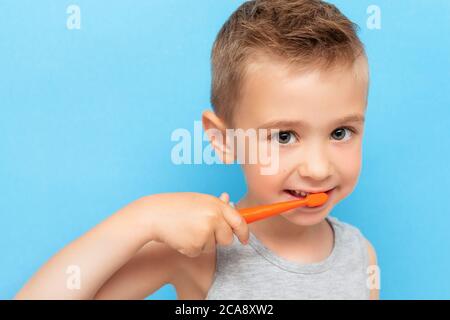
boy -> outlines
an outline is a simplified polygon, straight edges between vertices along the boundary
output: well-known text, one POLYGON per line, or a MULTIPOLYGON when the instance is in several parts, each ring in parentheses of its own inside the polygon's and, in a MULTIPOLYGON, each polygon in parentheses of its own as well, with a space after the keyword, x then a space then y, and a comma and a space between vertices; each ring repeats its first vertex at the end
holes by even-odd
MULTIPOLYGON (((204 111, 202 119, 205 130, 223 132, 228 128, 257 129, 277 129, 266 139, 278 147, 278 171, 268 175, 261 174, 261 163, 242 164, 247 184, 247 193, 234 207, 225 192, 218 198, 210 195, 194 193, 171 193, 146 196, 131 203, 67 246, 48 261, 17 295, 17 299, 142 299, 169 282, 174 285, 179 299, 359 299, 378 298, 378 289, 369 287, 367 268, 376 265, 376 252, 358 229, 329 216, 333 206, 352 192, 357 182, 361 167, 362 142, 369 81, 369 71, 364 47, 356 35, 355 26, 332 5, 318 0, 257 0, 246 2, 235 11, 219 32, 212 51, 212 86, 211 101, 215 112, 204 111), (300 198, 314 192, 327 192, 329 201, 317 208, 298 208, 248 225, 236 209, 300 198), (68 290, 65 270, 72 264, 81 270, 81 285, 79 290, 68 290)), ((225 163, 235 160, 237 149, 229 146, 229 140, 217 140, 210 136, 212 144, 225 163)))

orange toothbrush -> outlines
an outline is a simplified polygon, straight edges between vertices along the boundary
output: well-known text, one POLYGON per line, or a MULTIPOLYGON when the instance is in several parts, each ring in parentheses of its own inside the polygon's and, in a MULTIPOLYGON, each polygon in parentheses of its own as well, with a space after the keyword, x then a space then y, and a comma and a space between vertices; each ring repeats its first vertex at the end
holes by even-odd
POLYGON ((312 207, 320 206, 326 202, 329 196, 325 193, 317 193, 313 194, 308 194, 305 199, 294 200, 290 201, 275 203, 273 204, 263 205, 247 208, 237 210, 245 219, 247 223, 249 223, 272 216, 286 211, 292 209, 303 206, 312 207))

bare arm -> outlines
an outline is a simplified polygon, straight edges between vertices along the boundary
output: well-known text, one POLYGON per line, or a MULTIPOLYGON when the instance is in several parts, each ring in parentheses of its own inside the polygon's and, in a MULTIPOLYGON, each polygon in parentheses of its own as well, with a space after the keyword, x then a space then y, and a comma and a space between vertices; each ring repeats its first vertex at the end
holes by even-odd
POLYGON ((153 293, 164 285, 170 283, 174 284, 173 275, 180 270, 179 258, 180 254, 165 244, 160 242, 152 241, 146 245, 126 264, 113 275, 97 292, 94 299, 143 299, 153 293))
MULTIPOLYGON (((248 227, 241 215, 221 198, 203 194, 186 192, 161 194, 143 197, 125 207, 64 248, 49 260, 31 279, 14 298, 19 299, 134 299, 143 298, 152 293, 166 283, 172 282, 176 286, 185 282, 183 271, 187 263, 180 263, 186 256, 191 258, 200 256, 204 252, 213 252, 216 244, 228 245, 233 242, 233 231, 243 243, 248 239, 249 233, 248 227), (79 289, 74 289, 68 286, 68 276, 66 272, 69 266, 76 266, 81 272, 81 285, 79 289)), ((190 259, 188 265, 197 259, 190 259)))
POLYGON ((152 240, 152 224, 147 213, 142 210, 140 202, 145 201, 145 197, 123 208, 68 245, 50 259, 29 281, 16 295, 14 299, 89 299, 93 298, 101 286, 120 268, 129 260, 146 244, 152 240), (80 288, 74 288, 67 284, 69 276, 66 272, 71 265, 80 270, 80 288))
MULTIPOLYGON (((99 290, 93 299, 143 299, 153 293, 165 284, 171 284, 175 286, 178 298, 199 299, 198 294, 209 285, 208 278, 209 264, 211 255, 203 255, 196 257, 188 257, 175 250, 166 244, 156 241, 152 241, 147 244, 125 265, 114 274, 99 290), (196 272, 200 272, 201 276, 196 275, 196 272), (205 277, 206 275, 206 283, 203 281, 205 277)), ((215 255, 215 240, 213 237, 207 246, 210 250, 204 250, 203 252, 215 255)), ((225 193, 219 198, 227 204, 229 201, 229 195, 225 193)))

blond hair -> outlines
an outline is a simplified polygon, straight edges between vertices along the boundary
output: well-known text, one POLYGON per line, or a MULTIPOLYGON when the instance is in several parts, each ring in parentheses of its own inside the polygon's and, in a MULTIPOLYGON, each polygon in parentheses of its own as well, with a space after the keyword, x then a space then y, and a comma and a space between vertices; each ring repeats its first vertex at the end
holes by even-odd
POLYGON ((212 77, 211 94, 211 103, 216 114, 228 124, 232 123, 233 112, 238 104, 248 66, 258 55, 276 57, 290 65, 303 68, 320 68, 325 69, 338 65, 352 65, 359 56, 366 55, 364 46, 357 36, 358 26, 352 22, 346 17, 333 5, 320 0, 252 0, 244 3, 232 14, 222 27, 217 36, 212 49, 211 58, 212 77))

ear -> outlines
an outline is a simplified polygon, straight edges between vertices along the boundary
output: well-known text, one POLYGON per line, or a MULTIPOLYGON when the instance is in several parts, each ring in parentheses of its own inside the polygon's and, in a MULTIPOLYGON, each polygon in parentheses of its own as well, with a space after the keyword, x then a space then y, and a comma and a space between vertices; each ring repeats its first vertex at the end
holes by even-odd
POLYGON ((208 136, 209 140, 215 151, 219 156, 223 163, 228 164, 233 163, 235 159, 234 148, 229 146, 230 142, 227 140, 226 133, 226 126, 224 122, 213 112, 209 110, 205 110, 202 114, 202 123, 204 130, 208 136))

